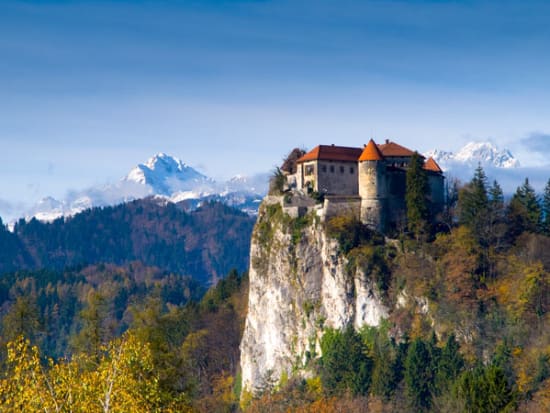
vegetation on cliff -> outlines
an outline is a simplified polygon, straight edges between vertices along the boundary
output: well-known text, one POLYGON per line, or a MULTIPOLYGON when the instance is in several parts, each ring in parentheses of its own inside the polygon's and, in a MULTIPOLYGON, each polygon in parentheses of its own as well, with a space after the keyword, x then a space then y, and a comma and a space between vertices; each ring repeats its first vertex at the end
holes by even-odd
POLYGON ((498 182, 489 185, 483 170, 478 167, 471 182, 458 188, 457 196, 452 194, 442 216, 448 219, 449 226, 425 226, 421 223, 395 240, 389 240, 372 233, 358 221, 347 217, 336 217, 326 223, 327 234, 339 242, 340 254, 346 255, 351 275, 358 268, 377 283, 392 311, 379 328, 326 330, 321 343, 323 354, 311 367, 313 376, 307 379, 285 379, 278 391, 266 393, 248 404, 249 411, 379 411, 443 411, 448 412, 547 411, 550 407, 550 259, 549 216, 550 182, 541 200, 526 180, 509 202, 505 202, 498 182))
MULTIPOLYGON (((0 401, 3 411, 190 411, 229 412, 241 409, 251 412, 365 412, 442 412, 548 411, 550 407, 550 183, 541 200, 526 181, 509 202, 505 202, 497 182, 489 185, 482 169, 477 170, 472 181, 458 189, 457 202, 449 202, 446 211, 449 227, 434 227, 427 238, 403 232, 398 239, 385 239, 351 218, 339 217, 319 226, 312 215, 297 219, 286 216, 279 205, 264 206, 254 234, 262 248, 274 248, 274 226, 284 226, 290 255, 307 229, 314 225, 339 242, 339 253, 347 259, 350 275, 358 268, 375 282, 392 312, 379 326, 359 329, 326 330, 321 342, 322 357, 310 359, 308 378, 284 376, 273 390, 240 398, 239 345, 246 314, 248 279, 234 271, 203 295, 200 285, 175 273, 135 263, 121 265, 99 264, 61 270, 14 272, 0 279, 2 334, 0 401)), ((311 303, 302 310, 311 311, 311 303)))

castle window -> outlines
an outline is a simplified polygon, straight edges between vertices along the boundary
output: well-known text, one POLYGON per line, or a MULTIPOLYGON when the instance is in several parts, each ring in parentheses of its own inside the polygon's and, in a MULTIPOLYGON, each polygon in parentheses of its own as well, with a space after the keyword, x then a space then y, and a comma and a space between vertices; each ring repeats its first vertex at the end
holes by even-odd
POLYGON ((340 173, 344 173, 344 166, 340 166, 340 173))
POLYGON ((352 167, 350 167, 350 174, 353 174, 354 172, 354 168, 352 167))
POLYGON ((322 168, 322 172, 326 172, 325 173, 327 172, 327 168, 326 165, 323 165, 322 168))
POLYGON ((305 175, 313 175, 314 173, 314 165, 306 165, 305 168, 305 175))
POLYGON ((331 165, 330 168, 330 172, 333 173, 334 173, 335 170, 334 165, 331 165))

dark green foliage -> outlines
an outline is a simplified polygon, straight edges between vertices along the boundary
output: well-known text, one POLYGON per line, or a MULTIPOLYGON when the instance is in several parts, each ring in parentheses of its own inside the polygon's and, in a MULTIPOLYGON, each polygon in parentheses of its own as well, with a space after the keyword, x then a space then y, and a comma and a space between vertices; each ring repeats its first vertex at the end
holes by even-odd
POLYGON ((514 238, 518 235, 525 231, 532 232, 538 232, 541 226, 541 208, 534 190, 529 183, 527 177, 524 184, 518 188, 511 200, 508 209, 508 221, 510 232, 510 236, 514 238))
POLYGON ((388 337, 388 333, 386 328, 368 328, 364 333, 365 339, 371 356, 373 360, 372 381, 371 389, 372 393, 385 399, 389 400, 394 393, 403 377, 403 366, 406 344, 398 345, 388 337))
POLYGON ((0 273, 22 269, 33 269, 42 268, 61 269, 71 266, 106 262, 122 265, 135 261, 140 261, 147 265, 182 274, 190 275, 206 284, 213 279, 221 279, 232 267, 242 271, 247 268, 249 247, 254 218, 220 203, 207 203, 193 212, 186 212, 174 204, 161 205, 153 199, 144 199, 112 207, 90 209, 66 220, 62 218, 48 224, 34 219, 27 223, 20 221, 12 234, 0 228, 0 273))
POLYGON ((472 232, 480 243, 486 243, 485 237, 487 232, 487 228, 489 208, 489 200, 487 190, 487 178, 484 171, 481 166, 478 166, 471 181, 460 190, 458 206, 459 212, 459 219, 460 223, 468 227, 472 232))
POLYGON ((423 168, 423 160, 418 153, 415 152, 411 159, 409 167, 406 174, 406 193, 405 197, 407 210, 408 229, 418 237, 428 231, 430 220, 430 212, 428 196, 429 192, 428 179, 427 173, 423 168))
POLYGON ((135 303, 142 302, 148 297, 156 297, 163 302, 163 307, 184 305, 190 300, 197 300, 203 295, 204 289, 199 283, 187 277, 180 276, 136 263, 123 267, 103 264, 95 266, 77 267, 63 271, 44 270, 36 271, 22 271, 3 275, 0 279, 0 296, 2 300, 2 309, 0 313, 2 320, 2 343, 21 333, 40 346, 45 355, 57 357, 66 355, 75 350, 84 350, 92 354, 97 354, 99 347, 114 337, 118 336, 129 327, 128 311, 135 303))
POLYGON ((467 412, 478 413, 496 413, 513 404, 514 394, 501 367, 490 365, 485 367, 479 366, 471 370, 464 372, 459 378, 456 385, 455 392, 456 396, 462 400, 467 412))
POLYGON ((542 222, 542 232, 546 235, 550 235, 550 179, 549 179, 544 189, 542 200, 541 210, 542 222))
POLYGON ((348 391, 355 395, 364 394, 368 393, 371 380, 372 360, 366 353, 367 349, 360 336, 351 326, 342 331, 329 329, 325 332, 321 341, 322 357, 320 363, 320 374, 323 387, 327 392, 331 393, 342 394, 348 391))
POLYGON ((435 381, 435 386, 438 390, 439 394, 449 389, 463 369, 465 364, 462 356, 459 352, 459 344, 456 340, 454 334, 451 334, 447 339, 445 345, 441 350, 436 372, 435 381))
POLYGON ((432 392, 435 376, 433 354, 433 349, 431 344, 425 342, 420 339, 415 339, 409 346, 405 363, 404 375, 410 406, 417 411, 427 411, 431 407, 432 399, 432 392))

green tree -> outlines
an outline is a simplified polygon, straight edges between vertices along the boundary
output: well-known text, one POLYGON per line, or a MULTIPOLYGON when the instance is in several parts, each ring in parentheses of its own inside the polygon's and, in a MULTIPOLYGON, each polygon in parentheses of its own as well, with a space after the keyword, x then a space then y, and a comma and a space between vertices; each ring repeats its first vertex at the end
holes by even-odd
POLYGON ((444 347, 442 348, 436 372, 436 386, 439 392, 441 393, 448 389, 459 375, 464 367, 464 360, 459 351, 459 345, 453 333, 447 339, 444 347))
POLYGON ((472 370, 464 372, 459 378, 456 384, 455 393, 464 403, 467 412, 486 413, 495 413, 503 411, 503 409, 512 405, 514 399, 512 390, 502 369, 494 364, 485 367, 479 366, 472 370))
POLYGON ((423 161, 419 154, 415 152, 412 157, 406 175, 406 197, 407 217, 409 230, 415 234, 417 238, 428 231, 430 223, 430 211, 428 198, 429 190, 427 173, 423 168, 423 161))
POLYGON ((405 366, 404 375, 407 394, 411 407, 417 411, 425 411, 429 410, 432 400, 432 390, 434 379, 434 373, 432 363, 432 359, 429 346, 422 340, 417 338, 410 344, 405 361, 405 366))
POLYGON ((508 212, 508 217, 510 232, 513 237, 518 235, 525 231, 536 232, 540 229, 541 223, 541 208, 538 199, 534 190, 530 184, 528 178, 526 178, 524 184, 517 188, 517 190, 510 202, 508 212))
POLYGON ((550 179, 549 179, 544 189, 542 200, 542 211, 541 209, 542 217, 542 230, 545 235, 550 235, 550 179))
POLYGON ((476 237, 478 242, 485 243, 485 235, 487 231, 489 200, 487 190, 487 178, 482 167, 479 165, 476 169, 472 180, 459 191, 459 199, 458 203, 459 215, 459 219, 460 223, 468 227, 476 237))
POLYGON ((321 361, 320 375, 323 386, 329 393, 337 394, 349 391, 355 395, 368 393, 371 380, 372 360, 366 353, 367 350, 359 334, 354 331, 353 327, 349 326, 342 331, 329 329, 325 332, 321 341, 322 356, 321 361))

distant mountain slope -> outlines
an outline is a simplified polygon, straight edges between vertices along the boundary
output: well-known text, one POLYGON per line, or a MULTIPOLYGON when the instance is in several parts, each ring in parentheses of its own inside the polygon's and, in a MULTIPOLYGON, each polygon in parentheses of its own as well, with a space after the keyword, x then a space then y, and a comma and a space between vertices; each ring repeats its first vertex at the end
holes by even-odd
POLYGON ((26 222, 21 219, 15 226, 13 234, 4 227, 0 227, 0 273, 22 269, 49 268, 59 269, 79 264, 92 264, 106 262, 120 265, 135 261, 193 277, 203 283, 208 283, 223 277, 232 267, 242 271, 247 268, 250 238, 255 219, 240 211, 217 202, 208 202, 191 212, 184 211, 182 206, 154 198, 147 198, 112 207, 92 208, 67 219, 61 218, 49 223, 43 223, 35 219, 26 222))
POLYGON ((43 199, 24 214, 27 219, 35 218, 42 221, 52 221, 57 218, 71 216, 93 207, 114 205, 151 196, 161 197, 176 203, 185 200, 193 200, 186 204, 194 207, 206 201, 215 200, 240 209, 250 214, 255 214, 261 200, 267 191, 268 181, 268 174, 259 174, 251 177, 238 175, 225 182, 218 182, 204 175, 175 157, 163 153, 159 153, 142 163, 138 164, 124 177, 119 181, 113 184, 94 187, 79 191, 71 191, 64 200, 59 200, 49 197, 43 199))
POLYGON ((502 168, 516 168, 520 166, 519 162, 508 149, 499 149, 494 143, 487 142, 471 142, 467 144, 455 153, 448 151, 436 149, 427 152, 424 156, 433 158, 445 169, 450 169, 454 167, 467 165, 468 166, 476 166, 480 164, 485 167, 502 168))
POLYGON ((177 192, 188 191, 196 191, 201 188, 205 190, 212 190, 214 181, 184 163, 180 160, 164 153, 160 153, 151 158, 146 163, 138 165, 130 171, 128 175, 122 179, 122 183, 129 182, 150 186, 153 194, 169 196, 177 192))

